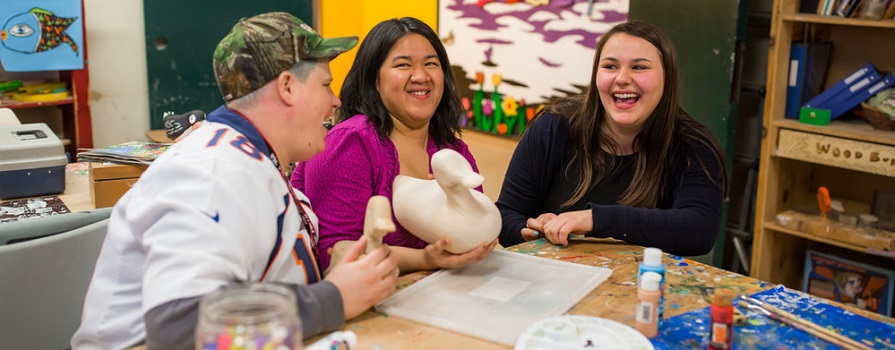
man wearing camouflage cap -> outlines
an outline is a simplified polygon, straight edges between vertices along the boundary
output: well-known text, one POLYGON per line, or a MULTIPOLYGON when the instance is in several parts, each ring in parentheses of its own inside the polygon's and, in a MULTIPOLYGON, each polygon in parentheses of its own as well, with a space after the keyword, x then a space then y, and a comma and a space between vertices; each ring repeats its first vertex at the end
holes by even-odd
POLYGON ((385 245, 362 257, 365 239, 353 245, 347 259, 323 277, 316 260, 317 220, 305 196, 290 186, 283 175, 283 165, 308 159, 324 149, 325 121, 341 103, 329 87, 332 80, 328 61, 357 45, 357 37, 325 39, 296 17, 282 12, 263 14, 239 21, 217 47, 213 55, 214 71, 225 105, 210 113, 204 123, 154 162, 114 208, 106 237, 87 296, 81 325, 71 341, 74 349, 119 349, 145 344, 148 349, 192 349, 200 298, 228 284, 247 282, 276 282, 295 290, 304 339, 336 328, 392 293, 398 273, 395 259, 385 245))

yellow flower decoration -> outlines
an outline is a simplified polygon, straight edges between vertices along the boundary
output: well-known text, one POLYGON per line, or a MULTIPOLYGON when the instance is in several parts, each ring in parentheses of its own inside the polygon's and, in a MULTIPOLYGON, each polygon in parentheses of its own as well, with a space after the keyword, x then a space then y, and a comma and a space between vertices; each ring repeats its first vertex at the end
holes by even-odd
POLYGON ((518 105, 516 101, 513 97, 506 97, 502 102, 502 106, 501 106, 503 110, 505 115, 512 117, 518 115, 518 105))

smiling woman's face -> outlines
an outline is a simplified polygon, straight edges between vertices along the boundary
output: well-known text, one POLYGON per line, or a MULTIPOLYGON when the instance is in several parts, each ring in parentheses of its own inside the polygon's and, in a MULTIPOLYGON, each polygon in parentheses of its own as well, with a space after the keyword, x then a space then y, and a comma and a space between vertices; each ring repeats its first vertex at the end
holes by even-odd
POLYGON ((657 48, 644 39, 623 33, 618 33, 607 40, 601 53, 597 72, 596 81, 601 101, 606 111, 606 121, 611 129, 618 130, 625 129, 639 131, 657 106, 664 92, 664 72, 661 55, 657 48))
POLYGON ((433 115, 441 101, 444 89, 444 76, 441 63, 434 48, 424 36, 417 34, 408 34, 397 41, 389 52, 379 71, 379 75, 376 86, 385 106, 395 121, 413 127, 425 126, 433 115))

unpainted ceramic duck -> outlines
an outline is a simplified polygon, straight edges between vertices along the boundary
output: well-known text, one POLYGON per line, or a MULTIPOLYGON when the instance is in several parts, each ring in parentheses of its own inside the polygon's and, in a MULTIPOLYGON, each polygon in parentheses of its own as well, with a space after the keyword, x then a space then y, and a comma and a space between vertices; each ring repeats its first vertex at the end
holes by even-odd
POLYGON ((445 237, 451 237, 451 243, 446 250, 454 254, 464 253, 484 243, 490 242, 499 235, 501 224, 500 214, 494 203, 486 195, 474 189, 483 183, 484 177, 474 171, 469 163, 462 155, 451 149, 443 149, 432 155, 431 164, 435 180, 426 180, 400 175, 394 179, 392 204, 397 221, 416 236, 431 244, 445 237))
POLYGON ((367 239, 367 243, 365 252, 369 253, 382 245, 383 237, 387 234, 396 230, 396 226, 392 220, 391 213, 391 207, 388 198, 380 195, 376 195, 371 197, 366 208, 365 219, 363 231, 363 238, 367 239))
MULTIPOLYGON (((392 220, 390 203, 387 197, 379 195, 375 195, 369 199, 366 209, 363 233, 360 239, 367 239, 367 244, 364 253, 369 253, 382 245, 383 237, 387 234, 396 230, 396 226, 392 220)), ((342 260, 347 250, 353 242, 351 241, 339 241, 334 245, 328 270, 342 260)))

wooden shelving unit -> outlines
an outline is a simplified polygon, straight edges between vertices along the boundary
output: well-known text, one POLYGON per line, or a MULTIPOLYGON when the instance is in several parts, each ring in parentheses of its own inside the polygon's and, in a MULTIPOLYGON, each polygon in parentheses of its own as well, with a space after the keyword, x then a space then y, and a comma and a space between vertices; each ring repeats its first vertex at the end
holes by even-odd
POLYGON ((874 130, 863 120, 835 121, 827 126, 815 126, 784 118, 791 43, 809 34, 834 42, 826 84, 826 88, 837 82, 865 63, 872 62, 880 70, 895 71, 895 46, 891 45, 895 32, 895 20, 877 21, 798 13, 800 0, 775 0, 772 16, 766 101, 763 122, 764 131, 760 161, 756 206, 753 251, 750 273, 753 277, 773 283, 780 283, 795 289, 801 289, 806 249, 819 245, 829 245, 861 253, 870 261, 890 266, 895 265, 894 255, 876 252, 852 243, 818 236, 777 225, 775 218, 778 213, 815 204, 818 186, 827 186, 832 196, 868 205, 846 208, 847 211, 867 212, 875 190, 895 192, 895 132, 874 130), (807 157, 794 156, 782 145, 800 142, 807 157), (835 147, 837 152, 824 152, 835 147), (871 162, 871 152, 875 160, 871 162))
POLYGON ((17 109, 23 109, 39 107, 48 106, 69 105, 74 103, 74 97, 68 97, 63 99, 51 101, 35 102, 22 102, 4 101, 0 103, 0 107, 4 108, 17 109))

